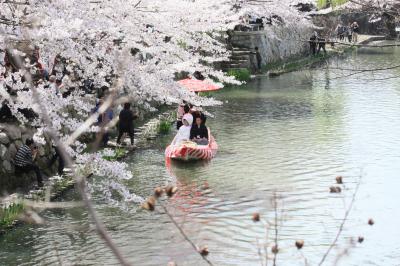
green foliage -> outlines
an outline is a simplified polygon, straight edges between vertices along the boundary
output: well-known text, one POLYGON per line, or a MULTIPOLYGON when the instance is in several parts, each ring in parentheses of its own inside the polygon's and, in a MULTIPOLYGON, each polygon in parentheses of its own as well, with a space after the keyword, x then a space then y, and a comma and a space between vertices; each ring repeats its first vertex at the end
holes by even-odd
POLYGON ((231 69, 228 71, 228 75, 231 76, 235 77, 237 80, 242 81, 249 81, 251 77, 251 74, 249 70, 244 68, 242 69, 231 69))
POLYGON ((171 123, 168 121, 162 120, 162 122, 161 120, 158 128, 158 132, 161 134, 168 134, 171 129, 171 123))
POLYGON ((329 6, 333 6, 333 7, 341 5, 349 1, 347 0, 317 0, 317 5, 318 9, 322 9, 327 7, 329 6))
POLYGON ((4 209, 0 209, 0 230, 2 230, 12 226, 15 221, 22 212, 24 209, 24 205, 21 203, 14 203, 9 206, 9 207, 4 209))
POLYGON ((114 151, 114 155, 111 156, 107 155, 103 155, 102 158, 109 161, 116 161, 124 156, 125 156, 126 152, 126 150, 125 149, 121 147, 117 147, 114 151))

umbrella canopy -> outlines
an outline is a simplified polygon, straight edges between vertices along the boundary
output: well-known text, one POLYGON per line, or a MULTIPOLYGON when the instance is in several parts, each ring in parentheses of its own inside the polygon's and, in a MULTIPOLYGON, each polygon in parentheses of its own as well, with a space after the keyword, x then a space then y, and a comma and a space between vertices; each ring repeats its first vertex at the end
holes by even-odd
POLYGON ((187 79, 179 80, 178 83, 189 90, 190 91, 194 92, 198 92, 213 91, 218 90, 221 88, 216 85, 209 82, 195 79, 191 79, 189 78, 187 79))

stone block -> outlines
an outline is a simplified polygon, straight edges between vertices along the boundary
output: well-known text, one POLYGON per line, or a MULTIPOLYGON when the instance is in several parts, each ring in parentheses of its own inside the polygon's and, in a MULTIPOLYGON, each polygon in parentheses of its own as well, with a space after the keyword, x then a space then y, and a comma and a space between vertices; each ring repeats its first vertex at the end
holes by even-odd
POLYGON ((14 172, 13 166, 10 161, 3 161, 2 165, 6 173, 10 173, 14 172))
POLYGON ((18 127, 14 126, 10 126, 6 128, 7 134, 10 139, 14 140, 21 139, 21 131, 18 127))
POLYGON ((0 143, 3 144, 8 144, 10 141, 6 133, 2 132, 0 134, 0 143))
POLYGON ((23 134, 22 137, 22 141, 24 144, 26 140, 33 137, 32 136, 31 134, 23 134))
POLYGON ((38 148, 38 155, 40 156, 44 156, 45 154, 45 150, 43 146, 41 144, 38 148))
POLYGON ((14 143, 17 149, 19 149, 22 145, 23 144, 21 140, 16 140, 14 143))
POLYGON ((10 157, 10 158, 14 158, 17 152, 17 148, 15 144, 11 144, 8 148, 8 153, 10 157))
POLYGON ((5 156, 7 152, 7 150, 8 150, 6 146, 2 144, 0 144, 0 158, 5 158, 5 156))

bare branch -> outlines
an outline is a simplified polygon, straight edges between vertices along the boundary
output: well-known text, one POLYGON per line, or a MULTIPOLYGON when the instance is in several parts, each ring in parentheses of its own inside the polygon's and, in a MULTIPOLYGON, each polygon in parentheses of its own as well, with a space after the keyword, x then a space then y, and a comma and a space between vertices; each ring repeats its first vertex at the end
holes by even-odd
POLYGON ((361 183, 362 175, 360 175, 358 182, 356 186, 350 202, 348 207, 343 218, 337 233, 333 241, 330 245, 326 252, 324 254, 321 260, 318 265, 320 266, 323 265, 323 264, 331 251, 336 244, 343 230, 345 224, 352 209, 358 191, 361 183))
POLYGON ((206 258, 205 256, 201 255, 198 248, 193 242, 186 234, 173 217, 169 212, 165 205, 160 201, 159 202, 160 206, 161 206, 165 213, 169 218, 184 238, 202 258, 204 261, 208 263, 208 265, 213 265, 211 261, 206 258))

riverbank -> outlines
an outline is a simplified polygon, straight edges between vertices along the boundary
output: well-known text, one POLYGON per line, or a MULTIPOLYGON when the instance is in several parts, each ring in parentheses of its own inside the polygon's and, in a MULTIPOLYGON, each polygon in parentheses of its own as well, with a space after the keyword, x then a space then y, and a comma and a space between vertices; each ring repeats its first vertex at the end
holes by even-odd
MULTIPOLYGON (((44 187, 31 189, 26 193, 14 193, 0 200, 0 234, 2 234, 19 224, 19 217, 24 213, 25 209, 24 200, 35 201, 39 202, 55 200, 61 196, 68 190, 74 187, 75 183, 74 177, 71 174, 71 170, 65 167, 63 176, 55 175, 44 181, 44 187)), ((145 148, 160 134, 164 134, 169 129, 164 124, 172 124, 175 120, 174 112, 168 111, 152 118, 147 122, 135 130, 135 149, 128 148, 129 146, 129 140, 125 138, 125 146, 120 146, 111 140, 109 147, 116 150, 114 156, 107 158, 109 160, 120 160, 132 153, 136 149, 145 148)))
POLYGON ((286 60, 272 64, 264 66, 262 70, 260 75, 277 76, 282 74, 307 68, 313 67, 330 58, 337 56, 341 56, 346 53, 370 43, 375 41, 384 40, 386 39, 385 36, 365 35, 359 35, 359 41, 356 43, 333 42, 333 46, 327 43, 326 46, 326 54, 321 49, 320 54, 307 56, 308 57, 296 57, 286 60))

